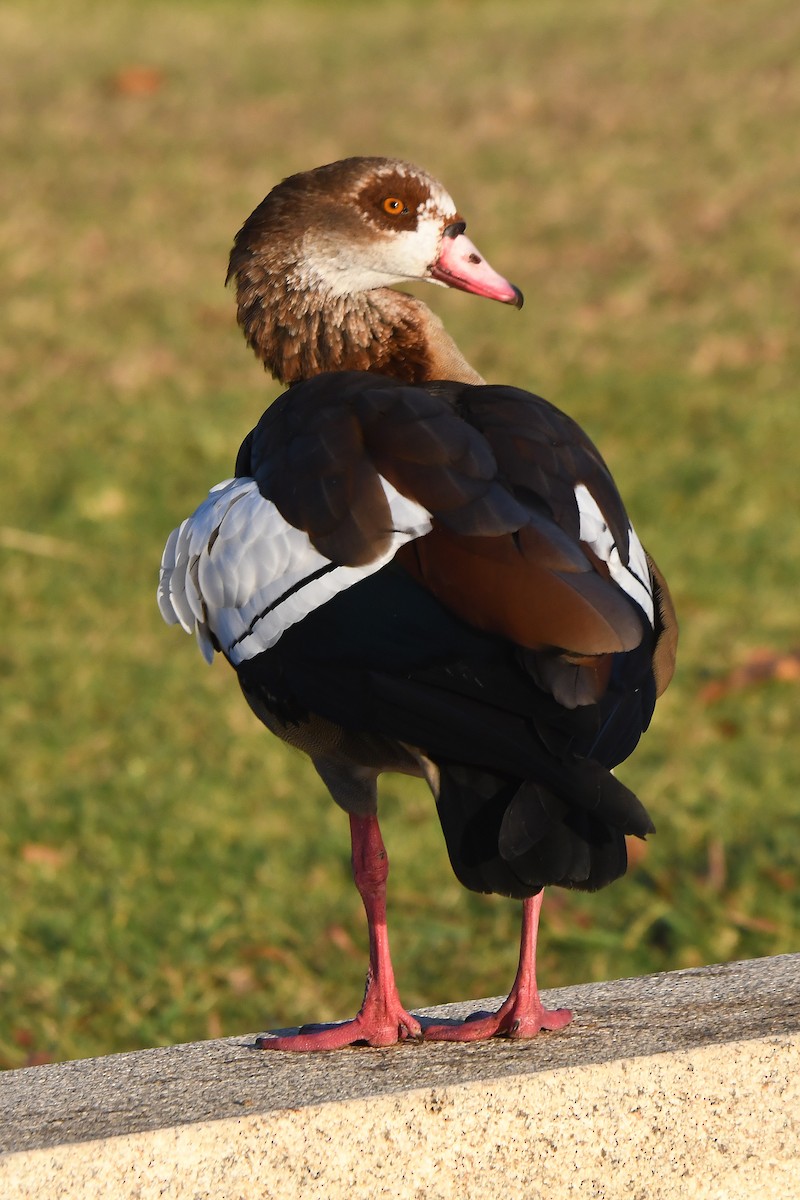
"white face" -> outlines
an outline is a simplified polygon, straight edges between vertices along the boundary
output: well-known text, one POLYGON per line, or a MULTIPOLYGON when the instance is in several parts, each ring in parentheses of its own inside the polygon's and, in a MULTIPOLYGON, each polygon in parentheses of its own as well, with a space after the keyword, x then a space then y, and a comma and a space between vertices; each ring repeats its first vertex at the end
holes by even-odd
POLYGON ((349 295, 410 280, 429 280, 429 269, 438 257, 446 221, 440 213, 429 212, 419 217, 416 229, 376 233, 373 237, 354 244, 334 234, 321 238, 318 232, 305 238, 303 247, 306 270, 315 277, 317 288, 331 296, 349 295))

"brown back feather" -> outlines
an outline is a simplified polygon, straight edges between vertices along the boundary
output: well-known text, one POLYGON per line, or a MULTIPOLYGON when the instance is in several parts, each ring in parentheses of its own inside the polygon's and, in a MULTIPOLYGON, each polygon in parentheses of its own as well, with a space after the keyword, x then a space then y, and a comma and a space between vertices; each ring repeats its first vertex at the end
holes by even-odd
POLYGON ((653 670, 656 686, 656 696, 661 696, 671 681, 675 670, 678 638, 678 626, 677 617, 666 580, 652 558, 648 554, 647 558, 655 588, 657 623, 657 638, 653 658, 653 670))

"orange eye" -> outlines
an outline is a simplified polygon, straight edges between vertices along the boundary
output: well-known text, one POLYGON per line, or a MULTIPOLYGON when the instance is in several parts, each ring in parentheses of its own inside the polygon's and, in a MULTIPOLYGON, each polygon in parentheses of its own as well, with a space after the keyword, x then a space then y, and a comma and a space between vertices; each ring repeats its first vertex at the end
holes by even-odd
POLYGON ((409 210, 401 199, 394 197, 387 197, 382 202, 382 210, 389 215, 394 216, 406 215, 409 210))

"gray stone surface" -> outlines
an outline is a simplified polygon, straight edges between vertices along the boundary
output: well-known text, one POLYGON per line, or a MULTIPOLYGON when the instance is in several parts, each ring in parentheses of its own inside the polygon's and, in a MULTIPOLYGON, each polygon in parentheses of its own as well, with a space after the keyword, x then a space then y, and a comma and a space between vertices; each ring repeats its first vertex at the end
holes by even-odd
MULTIPOLYGON (((550 1006, 570 1006, 576 1015, 572 1026, 527 1042, 496 1041, 475 1045, 411 1044, 385 1049, 355 1048, 314 1057, 256 1051, 251 1035, 7 1072, 0 1077, 0 1152, 11 1153, 255 1116, 276 1118, 302 1110, 423 1090, 428 1095, 475 1084, 487 1095, 502 1091, 504 1081, 631 1060, 756 1040, 796 1045, 800 1026, 800 953, 772 958, 551 991, 544 996, 550 1006)), ((497 1002, 485 1001, 424 1011, 453 1018, 497 1002)))

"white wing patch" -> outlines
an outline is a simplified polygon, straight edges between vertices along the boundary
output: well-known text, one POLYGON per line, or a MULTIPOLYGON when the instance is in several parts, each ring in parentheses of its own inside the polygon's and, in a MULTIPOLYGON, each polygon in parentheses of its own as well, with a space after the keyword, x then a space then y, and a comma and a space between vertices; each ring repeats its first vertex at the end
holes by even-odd
POLYGON ((240 478, 217 484, 200 507, 169 536, 162 559, 158 596, 159 608, 167 624, 180 623, 186 632, 195 634, 204 657, 211 663, 216 648, 212 638, 235 666, 276 644, 286 629, 353 584, 378 570, 393 558, 400 546, 430 531, 430 513, 398 492, 387 480, 380 479, 390 506, 394 534, 389 551, 362 567, 337 567, 315 549, 307 535, 286 522, 273 503, 262 496, 254 479, 240 478))
POLYGON ((608 564, 612 580, 642 608, 653 627, 655 623, 653 595, 649 568, 644 550, 633 527, 629 525, 629 544, 628 565, 623 564, 618 548, 603 514, 596 501, 585 485, 581 482, 574 489, 580 516, 580 539, 588 544, 599 558, 608 564))

